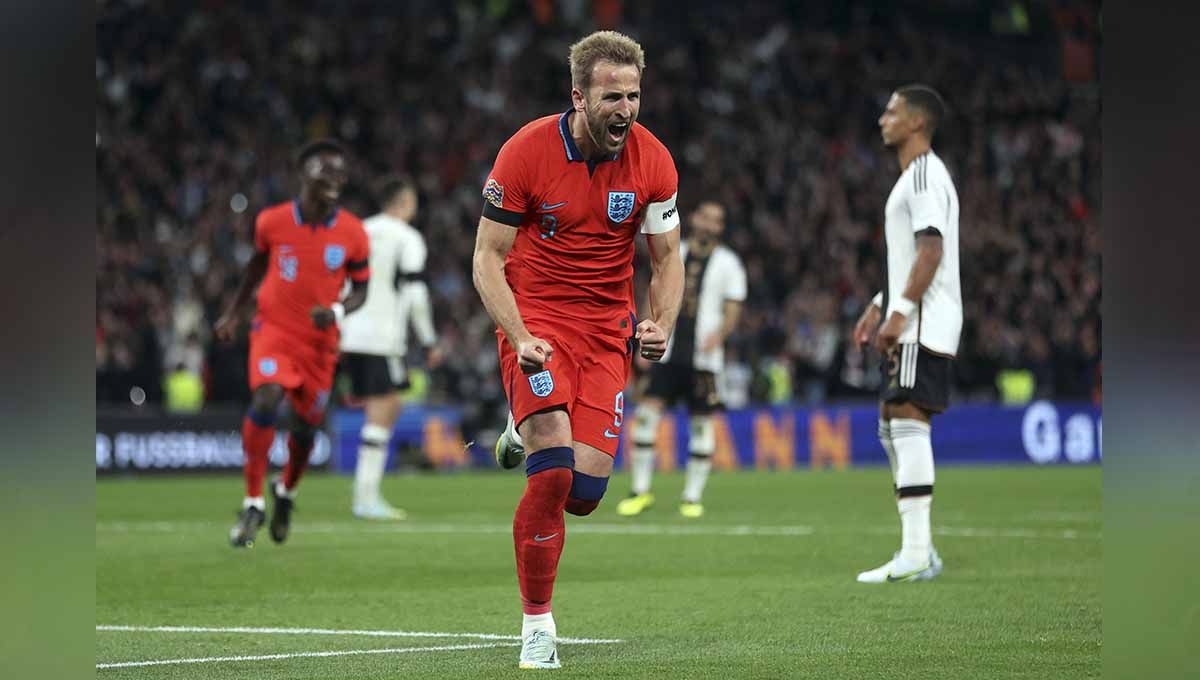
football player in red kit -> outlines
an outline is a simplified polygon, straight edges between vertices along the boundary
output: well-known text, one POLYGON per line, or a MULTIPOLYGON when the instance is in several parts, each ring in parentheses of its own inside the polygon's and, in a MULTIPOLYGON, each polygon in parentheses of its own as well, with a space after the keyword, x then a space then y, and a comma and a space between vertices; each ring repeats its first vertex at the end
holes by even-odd
POLYGON ((679 310, 683 281, 676 207, 677 173, 667 148, 637 121, 644 56, 636 41, 613 31, 598 31, 571 47, 572 109, 528 123, 503 145, 483 189, 484 203, 473 260, 474 283, 496 325, 502 375, 513 418, 497 446, 497 457, 504 468, 526 462, 527 484, 513 520, 516 563, 524 614, 520 668, 557 668, 556 627, 551 611, 551 597, 565 532, 563 511, 585 516, 596 508, 606 489, 623 421, 625 384, 634 348, 651 361, 661 359, 679 310), (632 279, 635 236, 646 233, 652 264, 648 318, 636 321, 632 279))
POLYGON ((311 455, 316 427, 322 422, 337 362, 341 318, 362 306, 367 297, 369 243, 360 219, 336 205, 347 179, 346 153, 339 144, 329 139, 307 144, 296 156, 302 182, 299 198, 264 209, 256 218, 254 236, 256 252, 248 263, 234 301, 214 327, 219 340, 232 340, 243 318, 243 310, 257 286, 257 312, 251 324, 249 362, 251 406, 243 421, 245 499, 229 538, 234 547, 251 547, 266 515, 262 489, 279 406, 286 395, 293 410, 288 439, 289 458, 281 477, 270 486, 274 501, 270 526, 271 539, 280 543, 287 539, 295 489, 311 455), (352 282, 351 294, 339 301, 346 278, 352 282))

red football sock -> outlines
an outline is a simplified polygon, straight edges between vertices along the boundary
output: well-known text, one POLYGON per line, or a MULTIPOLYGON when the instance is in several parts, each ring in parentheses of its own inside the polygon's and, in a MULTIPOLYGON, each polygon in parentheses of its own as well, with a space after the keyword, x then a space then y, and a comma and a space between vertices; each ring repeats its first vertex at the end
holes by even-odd
POLYGON ((286 489, 290 491, 296 487, 306 468, 313 448, 314 441, 310 436, 304 440, 299 440, 290 433, 287 440, 289 455, 288 460, 283 470, 282 480, 286 489))
POLYGON ((244 454, 244 477, 247 497, 261 497, 264 479, 267 471, 269 450, 274 439, 275 430, 273 425, 258 425, 247 415, 243 420, 242 433, 244 454))
POLYGON ((535 473, 528 477, 525 491, 516 511, 513 528, 518 577, 524 612, 528 614, 542 614, 550 611, 550 603, 559 559, 564 545, 565 527, 563 512, 573 479, 572 469, 564 467, 554 467, 535 473))

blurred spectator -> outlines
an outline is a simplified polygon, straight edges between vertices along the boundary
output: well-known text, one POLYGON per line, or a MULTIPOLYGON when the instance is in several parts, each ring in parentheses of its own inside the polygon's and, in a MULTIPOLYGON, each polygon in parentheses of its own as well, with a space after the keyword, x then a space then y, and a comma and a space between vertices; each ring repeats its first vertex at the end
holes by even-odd
POLYGON ((166 377, 164 383, 164 407, 167 413, 176 414, 193 414, 201 411, 204 401, 204 387, 199 375, 188 369, 185 364, 179 363, 166 377))
POLYGON ((418 225, 435 248, 427 262, 440 337, 453 358, 431 376, 431 398, 465 406, 468 429, 492 427, 506 406, 495 365, 495 331, 470 282, 470 258, 481 207, 480 188, 501 143, 525 122, 568 107, 567 46, 602 22, 640 39, 648 56, 641 121, 669 146, 680 172, 680 205, 711 197, 727 207, 730 244, 746 262, 751 288, 742 323, 729 341, 750 371, 753 399, 797 399, 869 398, 878 381, 877 358, 846 345, 847 331, 881 281, 883 204, 899 170, 878 139, 876 119, 892 89, 909 81, 927 81, 946 95, 952 114, 934 144, 954 176, 960 194, 965 318, 956 385, 962 399, 998 399, 996 376, 1005 369, 1032 369, 1038 395, 1087 400, 1099 391, 1100 255, 1099 2, 1005 3, 1003 26, 965 2, 691 2, 686 13, 668 2, 336 2, 184 3, 113 0, 97 7, 97 400, 129 404, 131 388, 141 386, 150 404, 160 404, 163 372, 181 362, 204 379, 207 403, 245 400, 245 344, 215 345, 209 330, 253 250, 250 228, 256 211, 290 196, 288 157, 301 142, 335 134, 359 155, 345 204, 364 215, 373 208, 360 187, 383 171, 406 171, 416 176, 425 210, 418 225))

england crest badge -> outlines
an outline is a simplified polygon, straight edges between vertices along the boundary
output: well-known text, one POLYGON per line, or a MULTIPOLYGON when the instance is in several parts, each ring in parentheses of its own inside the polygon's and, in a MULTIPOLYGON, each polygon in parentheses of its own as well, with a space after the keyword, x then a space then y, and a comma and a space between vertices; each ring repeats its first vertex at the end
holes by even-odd
POLYGON ((343 263, 345 259, 345 248, 340 245, 327 245, 324 252, 324 261, 328 269, 335 270, 339 268, 343 263))
POLYGON ((267 358, 261 358, 258 365, 259 371, 263 376, 269 377, 274 375, 277 373, 278 367, 277 361, 273 358, 265 357, 267 358))
POLYGON ((528 377, 529 382, 534 395, 540 398, 544 398, 552 393, 554 388, 554 382, 550 370, 544 370, 528 377))
POLYGON ((632 214, 635 203, 635 192, 615 191, 609 191, 608 195, 607 214, 609 219, 614 222, 619 223, 625 220, 632 214))

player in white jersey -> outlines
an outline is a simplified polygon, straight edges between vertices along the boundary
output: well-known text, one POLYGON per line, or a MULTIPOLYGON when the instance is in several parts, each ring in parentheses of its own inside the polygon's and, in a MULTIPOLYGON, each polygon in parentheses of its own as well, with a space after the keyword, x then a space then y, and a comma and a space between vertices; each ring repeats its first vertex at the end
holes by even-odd
MULTIPOLYGON (((428 250, 422 235, 410 223, 417 211, 417 191, 411 179, 389 175, 378 182, 376 193, 382 212, 363 222, 370 242, 370 266, 377 268, 368 289, 368 301, 359 313, 343 322, 340 346, 344 370, 349 374, 352 392, 364 400, 366 421, 362 429, 355 476, 352 511, 355 516, 366 519, 404 519, 404 511, 393 507, 381 496, 380 488, 393 427, 401 408, 400 391, 409 385, 403 359, 407 349, 408 324, 411 319, 422 347, 432 348, 436 340, 433 328, 428 289, 422 277, 428 250)), ((432 349, 429 363, 437 363, 437 352, 432 349)))
POLYGON ((703 513, 701 498, 710 471, 715 439, 711 414, 719 405, 716 381, 724 366, 724 342, 737 323, 747 292, 746 272, 734 250, 718 243, 725 226, 725 210, 717 202, 705 201, 698 206, 689 218, 690 234, 679 250, 685 264, 685 287, 678 321, 661 362, 649 364, 648 384, 637 407, 633 427, 632 494, 617 505, 617 512, 624 516, 635 516, 652 506, 651 479, 655 461, 654 444, 663 409, 681 401, 686 403, 689 415, 689 456, 680 513, 687 518, 699 518, 703 513))
POLYGON ((889 196, 885 210, 886 249, 884 287, 860 317, 854 330, 854 340, 860 347, 870 341, 872 331, 878 327, 874 345, 883 355, 879 437, 891 463, 902 529, 902 549, 881 567, 858 574, 857 581, 867 583, 907 582, 932 579, 942 571, 942 562, 931 542, 930 512, 934 480, 934 463, 930 437, 932 416, 947 408, 952 361, 957 351, 963 316, 959 271, 959 204, 956 189, 943 162, 931 149, 931 141, 946 109, 940 94, 925 85, 909 85, 894 91, 879 121, 884 144, 897 152, 901 174, 889 196))

